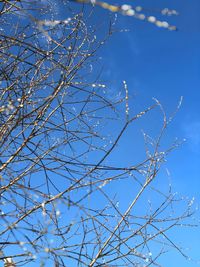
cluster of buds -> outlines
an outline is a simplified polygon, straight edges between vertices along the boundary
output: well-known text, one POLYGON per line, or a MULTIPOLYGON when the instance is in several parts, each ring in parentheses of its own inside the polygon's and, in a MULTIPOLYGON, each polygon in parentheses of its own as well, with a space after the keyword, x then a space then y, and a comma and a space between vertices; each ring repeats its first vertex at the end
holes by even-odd
POLYGON ((60 24, 64 24, 66 25, 70 23, 71 19, 72 18, 68 18, 64 20, 42 20, 38 21, 38 24, 41 26, 54 27, 60 24))
MULTIPOLYGON (((162 21, 153 16, 149 16, 142 13, 140 12, 144 9, 140 6, 138 6, 134 7, 130 5, 126 4, 120 5, 122 6, 109 4, 106 2, 94 0, 74 0, 75 2, 82 3, 92 4, 94 6, 99 6, 112 12, 118 12, 126 16, 131 16, 137 19, 143 20, 147 20, 146 21, 154 24, 159 27, 165 28, 169 30, 176 30, 176 27, 171 25, 166 21, 162 21)), ((161 12, 160 11, 161 15, 165 15, 169 16, 174 15, 178 15, 177 11, 175 10, 171 10, 167 8, 164 8, 161 12)))
MULTIPOLYGON (((143 20, 145 20, 156 25, 156 26, 165 28, 169 30, 176 30, 176 27, 171 25, 166 21, 162 21, 158 20, 155 16, 146 16, 145 14, 141 13, 139 12, 141 12, 143 8, 140 6, 138 6, 134 8, 130 5, 125 4, 121 6, 121 13, 124 15, 129 16, 133 16, 138 19, 143 20)), ((169 15, 176 14, 177 16, 177 13, 175 13, 175 10, 170 11, 170 10, 166 8, 161 11, 161 13, 164 15, 169 15)))
POLYGON ((175 10, 171 10, 167 8, 164 8, 161 12, 162 15, 172 16, 173 15, 178 15, 178 12, 175 10))

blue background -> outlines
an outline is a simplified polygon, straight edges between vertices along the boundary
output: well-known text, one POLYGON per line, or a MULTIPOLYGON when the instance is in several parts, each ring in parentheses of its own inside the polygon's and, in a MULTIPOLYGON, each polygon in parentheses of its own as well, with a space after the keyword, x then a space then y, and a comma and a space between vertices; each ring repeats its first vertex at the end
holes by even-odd
MULTIPOLYGON (((129 17, 118 15, 115 27, 121 32, 115 33, 106 45, 99 53, 102 58, 101 62, 103 66, 103 77, 110 86, 109 93, 111 98, 116 93, 123 92, 122 80, 126 80, 129 90, 129 103, 131 112, 142 110, 146 105, 153 103, 152 98, 153 96, 161 102, 167 114, 170 115, 175 110, 181 96, 183 96, 183 101, 181 107, 167 130, 167 134, 164 138, 166 144, 170 144, 176 137, 180 140, 186 140, 178 149, 168 156, 167 162, 161 175, 166 176, 165 167, 170 173, 170 181, 173 185, 173 189, 187 198, 195 197, 195 205, 198 206, 200 199, 199 189, 200 185, 199 177, 200 155, 200 94, 199 90, 200 80, 200 18, 199 14, 200 6, 200 1, 178 1, 134 1, 134 4, 149 8, 156 17, 161 18, 158 13, 153 13, 154 9, 162 9, 166 7, 177 10, 180 15, 171 17, 161 17, 165 20, 178 27, 178 31, 170 31, 156 27, 155 25, 129 17)), ((115 164, 124 165, 132 164, 142 156, 141 147, 143 141, 137 131, 144 129, 153 136, 159 128, 161 121, 158 116, 158 114, 153 112, 143 123, 131 126, 115 152, 112 159, 115 164)), ((170 234, 177 243, 188 249, 187 254, 195 260, 186 261, 177 251, 170 252, 164 256, 160 262, 165 266, 176 267, 176 266, 189 267, 198 266, 200 257, 200 232, 199 228, 180 228, 170 234)), ((107 11, 96 7, 97 17, 93 20, 97 23, 106 24, 110 17, 107 11)), ((120 185, 121 194, 122 206, 130 194, 131 189, 120 185)), ((160 188, 165 188, 167 184, 158 181, 160 188)), ((196 218, 198 219, 199 213, 197 209, 196 218)), ((131 1, 126 1, 127 4, 133 4, 131 1)), ((116 2, 112 1, 112 3, 123 3, 120 1, 116 2)))

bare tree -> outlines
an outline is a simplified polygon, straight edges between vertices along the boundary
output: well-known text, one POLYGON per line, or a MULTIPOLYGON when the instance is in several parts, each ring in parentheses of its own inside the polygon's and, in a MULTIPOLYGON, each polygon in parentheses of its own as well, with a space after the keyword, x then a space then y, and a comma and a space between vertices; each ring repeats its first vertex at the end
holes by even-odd
MULTIPOLYGON (((0 58, 1 62, 0 73, 1 84, 0 93, 0 151, 1 163, 0 167, 1 191, 0 258, 6 266, 51 266, 107 266, 159 266, 159 257, 171 246, 185 257, 187 257, 181 249, 167 234, 170 229, 179 226, 192 214, 190 202, 182 212, 173 213, 173 207, 180 200, 170 189, 165 194, 154 187, 154 181, 167 155, 177 145, 173 143, 170 148, 163 150, 161 144, 162 137, 171 118, 167 118, 161 105, 157 100, 149 107, 134 115, 129 114, 129 99, 127 86, 124 81, 124 97, 111 99, 107 95, 107 86, 94 76, 91 66, 97 64, 96 50, 105 43, 112 31, 112 22, 106 30, 105 39, 99 41, 95 40, 95 28, 91 28, 87 21, 88 17, 83 11, 76 14, 67 1, 65 6, 68 16, 63 20, 56 20, 53 16, 52 4, 48 5, 48 1, 39 3, 32 1, 6 1, 1 2, 0 18, 1 22, 0 37, 0 58), (129 126, 155 108, 160 109, 164 117, 159 135, 154 140, 144 133, 147 154, 142 161, 129 166, 116 166, 109 164, 109 158, 129 126), (126 179, 134 184, 132 200, 124 210, 119 207, 114 194, 109 194, 106 188, 126 179), (124 107, 124 124, 115 139, 110 143, 102 126, 119 116, 117 109, 124 107), (148 205, 144 197, 146 192, 158 195, 159 199, 156 205, 149 205, 138 214, 134 207, 148 205), (156 254, 151 252, 156 243, 156 254)), ((113 9, 104 3, 92 1, 75 1, 98 5, 113 11, 123 11, 123 8, 113 9)), ((133 10, 130 6, 127 10, 133 10)))

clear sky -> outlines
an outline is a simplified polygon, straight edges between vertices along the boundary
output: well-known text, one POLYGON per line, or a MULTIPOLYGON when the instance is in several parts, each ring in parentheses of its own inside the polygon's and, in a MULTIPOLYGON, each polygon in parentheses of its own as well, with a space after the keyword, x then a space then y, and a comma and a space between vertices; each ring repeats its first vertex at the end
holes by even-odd
MULTIPOLYGON (((157 27, 150 23, 118 14, 115 27, 118 31, 110 39, 98 52, 97 68, 102 69, 101 79, 107 84, 106 90, 107 98, 115 98, 121 91, 124 95, 123 81, 126 81, 129 91, 130 114, 135 114, 153 103, 152 97, 158 99, 169 116, 175 111, 181 97, 184 99, 181 106, 168 128, 164 137, 163 146, 168 147, 177 137, 179 141, 185 140, 182 145, 169 155, 156 183, 157 187, 165 191, 168 189, 168 183, 172 183, 173 191, 179 193, 190 200, 194 197, 196 206, 200 204, 200 181, 199 177, 200 161, 200 93, 199 89, 200 81, 200 0, 173 0, 150 0, 120 1, 107 1, 107 2, 120 5, 125 3, 145 7, 148 11, 144 11, 177 26, 178 31, 170 31, 157 27), (159 11, 166 7, 177 10, 180 15, 171 17, 161 17, 159 11)), ((154 137, 158 134, 161 126, 161 113, 158 109, 143 119, 130 126, 120 143, 109 160, 109 164, 113 164, 120 167, 134 165, 144 157, 144 142, 141 131, 143 130, 154 137)), ((163 256, 160 262, 164 267, 194 267, 199 265, 200 259, 200 228, 181 227, 171 232, 170 237, 188 250, 186 251, 193 260, 187 261, 175 250, 163 256)), ((105 34, 105 26, 109 24, 110 17, 113 21, 115 14, 111 13, 96 6, 94 15, 90 20, 95 25, 99 25, 97 33, 97 39, 105 34)), ((124 211, 132 198, 133 190, 127 183, 122 184, 116 184, 116 188, 108 188, 106 193, 116 194, 119 199, 119 206, 124 211)), ((67 8, 61 7, 63 0, 51 1, 55 6, 55 11, 59 20, 68 18, 67 8)), ((112 122, 103 129, 115 137, 123 122, 112 122)), ((76 11, 81 9, 80 4, 73 4, 76 11)), ((137 213, 141 209, 143 213, 146 207, 136 207, 137 213)), ((121 108, 121 115, 125 117, 125 112, 121 108)), ((158 200, 151 195, 152 202, 158 200)), ((195 217, 200 218, 198 209, 195 217)), ((149 196, 145 194, 146 202, 149 196)))
MULTIPOLYGON (((132 107, 146 103, 153 97, 159 99, 168 113, 172 112, 177 104, 180 97, 183 96, 183 101, 182 106, 168 130, 167 134, 169 139, 173 140, 177 136, 180 140, 186 138, 186 142, 177 150, 169 156, 166 166, 170 172, 173 185, 177 191, 186 196, 195 197, 198 204, 200 200, 199 190, 200 186, 199 172, 200 164, 200 64, 200 15, 199 17, 200 3, 198 0, 190 1, 185 0, 181 1, 174 1, 134 1, 134 4, 143 6, 149 8, 158 8, 169 7, 178 11, 180 15, 167 20, 178 26, 178 31, 173 32, 157 28, 153 25, 139 21, 135 21, 132 17, 118 17, 119 21, 118 24, 121 29, 129 29, 129 32, 120 33, 115 35, 107 46, 106 51, 108 69, 112 70, 110 74, 115 83, 115 86, 125 79, 128 85, 130 94, 132 96, 132 107)), ((193 255, 195 259, 200 259, 200 229, 196 229, 194 233, 191 229, 181 231, 181 238, 177 231, 175 238, 185 239, 185 246, 190 247, 189 255, 193 255)), ((166 255, 163 259, 163 265, 173 267, 177 266, 194 267, 198 265, 197 262, 188 262, 175 253, 166 255)), ((125 145, 127 149, 125 153, 130 160, 131 154, 129 144, 125 145)), ((149 121, 148 127, 156 127, 155 121, 149 121)), ((123 140, 128 143, 129 138, 123 140)), ((131 130, 129 133, 131 139, 131 130)))
MULTIPOLYGON (((183 102, 181 107, 167 131, 166 140, 168 142, 173 141, 176 137, 180 140, 186 139, 186 142, 169 156, 165 166, 169 171, 174 190, 185 196, 190 198, 194 197, 198 205, 200 201, 199 189, 200 185, 199 173, 200 163, 200 75, 200 15, 199 17, 200 4, 199 0, 188 1, 186 0, 162 1, 154 0, 142 1, 136 0, 133 5, 139 5, 151 9, 161 9, 165 7, 175 9, 179 12, 178 16, 163 18, 178 27, 178 31, 170 31, 158 28, 150 23, 138 21, 131 17, 127 17, 118 15, 116 28, 127 31, 114 34, 106 46, 101 50, 102 64, 104 67, 104 74, 102 75, 110 84, 110 94, 122 90, 122 81, 126 80, 129 89, 130 99, 130 107, 132 111, 141 109, 146 105, 152 103, 152 97, 157 98, 162 104, 168 115, 175 110, 181 96, 183 96, 183 102)), ((135 152, 140 155, 138 143, 137 139, 132 142, 133 137, 135 133, 135 129, 133 126, 122 141, 114 157, 114 161, 125 165, 133 163, 136 158, 135 152)), ((200 228, 194 229, 190 229, 178 230, 173 233, 175 241, 182 240, 183 246, 188 247, 188 254, 196 260, 200 259, 200 228)), ((197 261, 186 261, 176 252, 172 252, 163 257, 162 264, 167 267, 174 267, 179 266, 186 267, 193 267, 198 266, 197 261)), ((144 124, 139 124, 137 127, 151 131, 159 126, 156 115, 152 115, 152 120, 146 120, 144 124)), ((107 12, 98 8, 96 21, 101 21, 103 15, 108 21, 109 17, 107 12)), ((112 3, 123 3, 126 1, 112 1, 112 3)), ((153 13, 154 15, 159 17, 159 13, 153 13)), ((128 5, 133 1, 127 1, 128 5)))
MULTIPOLYGON (((141 111, 144 107, 153 103, 152 97, 159 100, 168 115, 175 111, 181 97, 183 97, 182 105, 168 129, 164 141, 165 145, 172 143, 177 138, 181 141, 187 139, 179 148, 169 155, 166 164, 161 173, 157 185, 165 191, 168 186, 166 179, 168 173, 169 179, 173 186, 173 190, 190 199, 194 197, 197 205, 200 201, 199 189, 200 185, 199 175, 200 157, 200 93, 199 89, 200 81, 200 18, 199 14, 200 6, 199 0, 176 0, 172 1, 166 0, 141 0, 133 1, 107 1, 114 4, 132 4, 144 7, 150 11, 145 11, 178 27, 178 31, 170 31, 157 27, 153 24, 137 20, 132 17, 118 15, 115 27, 119 32, 115 33, 104 47, 98 52, 100 58, 98 66, 103 67, 101 79, 106 81, 108 86, 106 93, 108 98, 112 98, 123 91, 123 79, 127 82, 129 90, 129 102, 131 114, 141 111), (161 17, 158 11, 166 7, 177 10, 180 15, 169 17, 161 17)), ((150 116, 135 125, 131 126, 115 151, 110 162, 120 166, 127 166, 139 161, 142 157, 144 150, 143 141, 141 137, 141 128, 154 136, 159 132, 161 121, 157 112, 153 112, 150 116)), ((170 234, 172 239, 187 248, 188 255, 195 259, 187 262, 177 251, 169 252, 159 261, 166 267, 196 267, 200 258, 200 228, 180 228, 170 234)), ((97 38, 103 36, 109 20, 115 16, 106 10, 97 7, 91 21, 94 25, 98 25, 97 38)), ((123 210, 131 198, 132 189, 125 182, 124 186, 120 186, 110 189, 110 193, 117 192, 123 210)), ((59 17, 67 18, 67 11, 60 7, 61 0, 54 5, 59 17)), ((112 131, 114 137, 117 133, 119 127, 115 125, 112 131)), ((74 4, 77 11, 81 9, 80 5, 74 4)))
POLYGON ((137 1, 134 3, 150 8, 160 8, 167 7, 178 10, 179 15, 167 20, 178 26, 178 31, 173 32, 158 28, 146 22, 137 21, 130 17, 118 16, 118 28, 130 30, 127 32, 118 33, 113 36, 104 50, 104 67, 109 70, 108 76, 113 82, 113 89, 119 89, 123 80, 127 81, 129 93, 132 98, 130 101, 132 109, 136 106, 142 108, 144 103, 150 103, 153 96, 157 98, 162 104, 168 113, 173 112, 181 96, 183 96, 183 101, 182 106, 168 130, 168 134, 172 139, 176 137, 182 139, 186 138, 186 142, 170 157, 168 165, 172 171, 175 182, 178 188, 184 193, 194 195, 198 198, 199 175, 200 145, 200 93, 199 89, 200 81, 200 18, 199 14, 200 2, 196 0, 189 2, 185 0, 183 1, 162 1, 162 5, 159 1, 137 1))

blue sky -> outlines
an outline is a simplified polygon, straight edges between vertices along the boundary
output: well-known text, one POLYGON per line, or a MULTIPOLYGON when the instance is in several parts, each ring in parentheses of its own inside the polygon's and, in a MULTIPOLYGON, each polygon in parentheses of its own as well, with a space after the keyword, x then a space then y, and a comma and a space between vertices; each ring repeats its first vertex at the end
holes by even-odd
MULTIPOLYGON (((200 202, 199 190, 200 186, 199 174, 200 158, 200 93, 199 89, 200 81, 200 55, 199 51, 200 43, 200 18, 199 14, 200 6, 199 0, 190 1, 185 0, 163 1, 154 0, 142 1, 136 0, 134 4, 150 9, 149 13, 161 19, 159 12, 153 10, 160 10, 166 7, 177 10, 180 15, 162 18, 177 27, 179 31, 170 31, 159 28, 152 24, 129 17, 118 15, 115 27, 118 31, 110 39, 98 52, 100 58, 97 65, 103 68, 101 79, 107 83, 106 96, 112 98, 122 92, 123 95, 123 79, 127 82, 129 90, 129 102, 131 114, 135 114, 153 103, 153 97, 161 102, 168 116, 175 111, 181 97, 183 97, 182 106, 169 126, 164 139, 164 145, 169 146, 177 137, 180 141, 187 139, 182 145, 168 156, 167 161, 158 178, 157 186, 165 191, 169 181, 173 186, 173 190, 190 199, 194 196, 197 206, 200 202)), ((153 136, 158 134, 161 124, 161 116, 159 111, 153 112, 147 118, 132 125, 128 130, 108 162, 121 166, 130 166, 144 157, 144 144, 141 129, 153 136)), ((173 239, 185 248, 189 248, 188 255, 195 260, 187 261, 176 251, 171 251, 160 260, 163 266, 170 267, 182 266, 193 267, 198 266, 200 238, 199 228, 179 228, 170 234, 173 239)), ((93 17, 89 20, 96 25, 100 26, 97 32, 97 38, 104 36, 110 18, 114 19, 114 15, 97 7, 93 17)), ((132 190, 129 183, 123 183, 107 189, 110 194, 117 192, 121 209, 124 210, 132 197, 132 190)), ((55 7, 59 17, 67 18, 66 10, 59 7, 59 2, 55 7)), ((116 137, 120 123, 116 125, 112 124, 111 134, 116 137)), ((122 4, 133 4, 132 1, 109 1, 109 3, 122 4)), ((80 10, 80 5, 74 4, 75 9, 80 10)), ((104 129, 109 133, 111 124, 104 129)), ((141 209, 144 211, 146 207, 141 209)))
MULTIPOLYGON (((106 65, 109 57, 109 63, 111 71, 110 75, 115 87, 120 88, 120 82, 126 79, 129 89, 129 93, 132 98, 130 106, 134 109, 135 106, 142 108, 143 105, 151 102, 152 97, 157 98, 162 104, 168 114, 174 111, 181 96, 183 96, 183 101, 182 106, 168 130, 168 134, 172 139, 176 137, 180 138, 180 140, 185 138, 186 142, 170 157, 169 162, 172 173, 184 193, 190 193, 198 197, 197 187, 199 178, 198 169, 200 157, 200 108, 199 104, 200 100, 200 93, 199 89, 200 81, 200 55, 199 51, 200 39, 200 17, 198 17, 198 12, 200 5, 197 1, 187 2, 189 1, 172 1, 164 1, 162 7, 168 6, 176 9, 181 13, 171 21, 177 25, 179 30, 175 32, 160 29, 150 24, 135 20, 129 17, 119 17, 118 26, 122 29, 129 29, 129 32, 115 34, 105 49, 106 65), (188 191, 188 184, 190 190, 188 191)), ((148 7, 157 7, 158 1, 148 1, 148 7)), ((143 1, 146 7, 145 1, 143 1)))
MULTIPOLYGON (((107 84, 106 93, 107 98, 115 98, 121 91, 124 95, 123 80, 128 84, 130 113, 135 114, 153 103, 152 97, 158 99, 162 104, 168 116, 175 111, 181 97, 183 97, 182 105, 167 130, 163 140, 163 146, 168 147, 177 138, 181 141, 186 140, 181 146, 170 154, 165 165, 158 176, 158 180, 155 182, 157 187, 165 191, 168 189, 168 183, 172 183, 173 190, 190 199, 195 198, 195 205, 200 204, 199 190, 200 186, 199 174, 200 158, 200 93, 199 89, 200 81, 200 55, 199 51, 200 43, 200 18, 199 14, 200 6, 199 0, 190 1, 186 0, 163 1, 155 0, 136 0, 133 5, 140 5, 149 9, 152 14, 159 18, 159 12, 153 13, 153 10, 159 10, 166 7, 178 10, 179 16, 163 18, 179 28, 177 32, 159 28, 152 24, 118 14, 115 27, 118 30, 98 53, 99 58, 97 68, 103 69, 101 79, 107 84)), ((144 158, 144 142, 141 129, 154 137, 158 134, 161 126, 162 118, 161 112, 157 109, 149 114, 143 119, 130 126, 118 145, 108 163, 118 166, 128 166, 133 165, 144 158)), ((184 247, 189 248, 188 255, 195 260, 187 261, 176 251, 171 251, 160 260, 164 267, 193 267, 198 266, 200 241, 200 233, 199 228, 180 228, 171 232, 170 236, 184 247)), ((115 188, 107 186, 106 193, 116 194, 119 200, 119 208, 124 211, 135 193, 129 182, 125 181, 124 183, 116 183, 115 188)), ((97 39, 104 34, 110 18, 114 19, 114 15, 97 7, 90 22, 100 26, 97 32, 97 39)), ((124 121, 106 123, 105 131, 115 137, 124 121)), ((54 2, 54 10, 57 14, 58 19, 68 18, 67 10, 60 6, 61 0, 54 2)), ((147 194, 144 195, 144 203, 150 198, 153 203, 158 201, 156 197, 147 194)), ((143 214, 148 207, 144 204, 144 206, 136 206, 136 212, 142 210, 143 214)), ((132 1, 109 1, 118 4, 132 4, 132 1)), ((74 4, 76 11, 80 10, 80 5, 74 4)), ((124 108, 119 109, 124 118, 124 108)))
MULTIPOLYGON (((168 113, 173 112, 181 96, 183 96, 183 104, 167 133, 172 137, 187 138, 186 142, 176 154, 184 164, 186 173, 192 175, 194 181, 198 181, 198 174, 197 172, 200 149, 200 120, 199 116, 200 108, 199 104, 200 98, 199 86, 200 82, 200 78, 199 74, 200 68, 200 55, 199 51, 200 39, 200 18, 197 13, 200 5, 197 0, 192 2, 185 1, 174 1, 169 7, 174 7, 181 12, 179 16, 173 18, 173 22, 180 28, 177 32, 173 32, 157 28, 153 25, 132 19, 128 17, 119 17, 118 27, 129 29, 129 32, 115 34, 105 49, 106 64, 110 65, 111 73, 110 72, 111 79, 116 87, 120 88, 120 82, 126 79, 129 89, 129 93, 132 97, 132 101, 131 105, 137 105, 141 106, 149 101, 154 97, 160 101, 168 113)), ((148 1, 148 7, 157 6, 155 1, 148 1)), ((164 1, 163 6, 169 6, 168 1, 164 1)), ((178 171, 177 162, 174 167, 174 171, 178 171)))
MULTIPOLYGON (((200 3, 198 0, 190 1, 169 1, 134 1, 134 4, 143 6, 147 8, 162 8, 167 7, 175 9, 179 12, 179 16, 166 18, 165 19, 178 27, 178 31, 169 31, 155 27, 149 23, 138 21, 132 18, 118 15, 116 28, 129 31, 116 33, 101 51, 102 61, 104 68, 104 73, 103 77, 109 82, 111 88, 111 93, 122 91, 122 81, 126 80, 129 89, 130 101, 130 107, 132 111, 140 110, 146 105, 152 103, 152 97, 157 98, 162 104, 168 115, 175 110, 181 96, 183 96, 183 100, 182 105, 169 127, 165 138, 166 142, 173 141, 176 137, 180 140, 187 139, 176 151, 169 155, 168 160, 165 166, 169 171, 174 190, 185 196, 190 198, 195 197, 196 203, 200 204, 200 197, 199 193, 200 183, 199 177, 200 155, 200 93, 199 89, 200 81, 200 55, 199 51, 200 43, 200 15, 199 17, 200 3)), ((196 229, 180 229, 172 234, 176 241, 181 239, 183 246, 189 247, 189 255, 195 259, 195 261, 186 261, 176 252, 171 252, 163 257, 162 264, 165 266, 176 267, 174 266, 191 267, 198 266, 200 237, 199 227, 196 229)), ((157 115, 153 114, 151 119, 129 129, 126 135, 122 140, 119 147, 114 155, 113 161, 126 164, 134 161, 133 156, 133 151, 137 151, 138 155, 140 155, 138 143, 140 139, 139 135, 135 135, 135 127, 149 131, 158 127, 157 115), (131 142, 134 136, 136 142, 131 142)), ((100 21, 102 17, 109 18, 107 12, 99 9, 98 7, 97 11, 99 15, 96 21, 100 21)), ((114 3, 122 3, 119 1, 111 1, 114 3)), ((131 4, 131 1, 127 1, 126 4, 131 4)))

